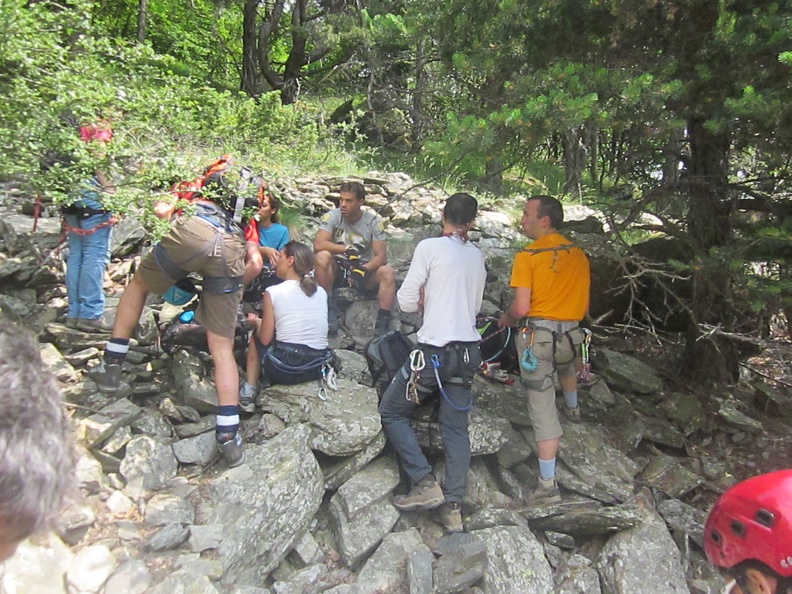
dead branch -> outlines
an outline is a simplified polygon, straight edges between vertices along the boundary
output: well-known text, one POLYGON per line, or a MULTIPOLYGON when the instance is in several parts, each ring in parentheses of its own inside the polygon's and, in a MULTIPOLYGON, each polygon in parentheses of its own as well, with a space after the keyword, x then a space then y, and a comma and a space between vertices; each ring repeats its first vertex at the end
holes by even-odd
POLYGON ((697 341, 704 339, 712 340, 713 336, 719 336, 736 341, 764 347, 766 343, 764 340, 748 335, 726 331, 722 329, 720 325, 714 326, 709 324, 699 323, 698 326, 702 333, 696 340, 697 341))

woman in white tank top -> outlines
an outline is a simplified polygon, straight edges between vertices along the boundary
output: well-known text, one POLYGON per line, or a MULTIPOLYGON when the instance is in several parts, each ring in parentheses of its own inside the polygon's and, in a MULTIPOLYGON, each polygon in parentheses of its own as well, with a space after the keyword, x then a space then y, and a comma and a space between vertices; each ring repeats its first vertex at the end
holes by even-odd
POLYGON ((311 274, 314 264, 314 253, 309 247, 293 240, 285 246, 276 266, 276 273, 284 282, 266 289, 263 300, 263 318, 248 317, 255 330, 251 340, 247 356, 246 381, 240 389, 240 407, 247 412, 255 411, 255 389, 263 367, 265 383, 294 384, 317 379, 321 376, 321 369, 333 355, 328 348, 327 295, 324 289, 318 286, 311 274))

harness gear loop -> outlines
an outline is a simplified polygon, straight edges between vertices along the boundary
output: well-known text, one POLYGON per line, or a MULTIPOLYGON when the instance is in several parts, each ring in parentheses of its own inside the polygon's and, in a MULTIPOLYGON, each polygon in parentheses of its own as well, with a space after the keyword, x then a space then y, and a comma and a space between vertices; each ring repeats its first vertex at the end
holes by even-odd
MULTIPOLYGON (((433 354, 430 359, 433 369, 436 382, 442 396, 453 409, 460 412, 467 412, 472 409, 473 401, 473 397, 471 393, 471 399, 468 405, 461 407, 455 405, 447 394, 442 384, 439 374, 439 369, 441 365, 439 358, 437 354, 433 354)), ((465 352, 469 360, 469 355, 466 347, 465 352)), ((452 377, 451 382, 454 383, 452 377)))
POLYGON ((528 372, 532 372, 536 370, 538 366, 538 362, 533 352, 533 347, 535 335, 535 332, 533 328, 526 326, 519 331, 523 334, 523 339, 526 345, 520 358, 520 364, 521 368, 528 372), (525 333, 530 333, 530 337, 526 340, 525 333))
POLYGON ((418 385, 417 381, 419 376, 419 372, 425 368, 425 359, 423 351, 419 349, 414 349, 409 356, 409 361, 411 373, 406 386, 406 399, 415 404, 419 404, 420 400, 418 394, 418 385))

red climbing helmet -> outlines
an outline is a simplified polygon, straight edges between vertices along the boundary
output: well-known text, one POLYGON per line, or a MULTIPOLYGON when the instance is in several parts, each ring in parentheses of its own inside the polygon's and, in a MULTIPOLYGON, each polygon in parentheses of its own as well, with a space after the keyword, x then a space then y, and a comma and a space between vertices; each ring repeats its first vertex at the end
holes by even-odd
POLYGON ((731 568, 744 561, 751 560, 760 561, 784 577, 792 577, 792 470, 784 470, 754 477, 737 484, 722 495, 710 513, 705 526, 704 537, 705 552, 710 562, 718 567, 731 568))

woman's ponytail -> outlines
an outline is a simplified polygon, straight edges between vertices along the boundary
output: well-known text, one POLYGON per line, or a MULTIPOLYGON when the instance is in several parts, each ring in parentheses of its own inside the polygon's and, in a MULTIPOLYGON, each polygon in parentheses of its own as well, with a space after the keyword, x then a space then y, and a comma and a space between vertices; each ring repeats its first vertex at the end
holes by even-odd
POLYGON ((306 245, 296 241, 292 241, 285 245, 283 251, 286 256, 295 258, 293 267, 296 273, 301 277, 300 282, 300 286, 304 293, 310 297, 316 293, 318 285, 313 277, 313 273, 315 258, 313 251, 306 245))

